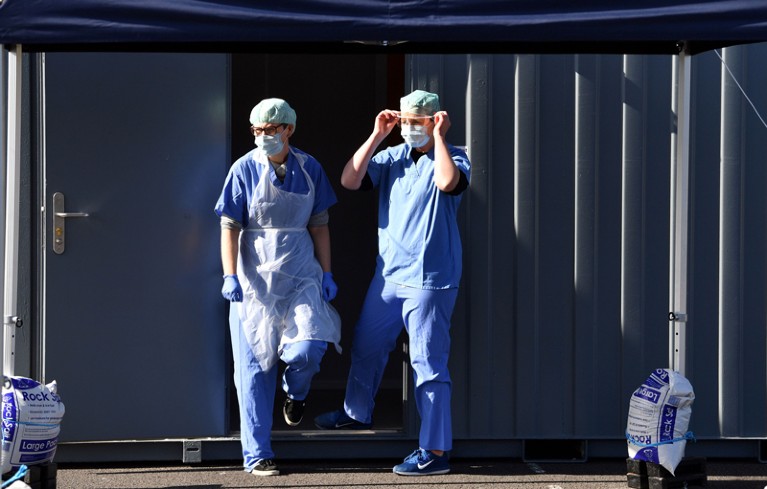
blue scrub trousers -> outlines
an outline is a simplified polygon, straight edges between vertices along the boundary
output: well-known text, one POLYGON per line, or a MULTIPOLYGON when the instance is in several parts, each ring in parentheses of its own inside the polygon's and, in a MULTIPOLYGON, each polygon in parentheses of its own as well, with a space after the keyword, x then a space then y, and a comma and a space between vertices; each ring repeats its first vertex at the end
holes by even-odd
MULTIPOLYGON (((234 361, 234 380, 239 403, 241 440, 244 470, 250 472, 259 459, 271 459, 275 457, 271 444, 271 435, 278 368, 278 362, 267 371, 263 371, 244 335, 236 305, 230 306, 230 329, 234 361)), ((282 380, 282 388, 291 399, 305 400, 309 392, 312 378, 320 369, 320 363, 327 348, 327 341, 307 340, 285 345, 280 358, 287 365, 282 380)))
POLYGON ((368 290, 360 317, 355 327, 351 354, 352 362, 347 385, 344 408, 348 415, 363 423, 371 423, 375 397, 390 353, 396 346, 396 341, 404 325, 408 334, 410 362, 414 372, 416 405, 421 419, 419 439, 420 449, 448 451, 452 449, 451 399, 451 381, 448 369, 448 362, 450 346, 450 322, 457 295, 458 289, 427 290, 402 286, 387 282, 378 273, 373 279, 368 290))

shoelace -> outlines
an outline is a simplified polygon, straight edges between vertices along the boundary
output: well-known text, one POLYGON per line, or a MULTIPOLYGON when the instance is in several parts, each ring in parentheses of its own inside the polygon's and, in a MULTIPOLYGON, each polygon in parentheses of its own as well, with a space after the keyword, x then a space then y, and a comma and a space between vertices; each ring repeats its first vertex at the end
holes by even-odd
POLYGON ((427 462, 430 458, 429 453, 426 449, 419 449, 414 452, 415 460, 418 463, 427 462))
POLYGON ((406 463, 414 461, 418 461, 422 460, 421 449, 419 448, 406 457, 404 460, 406 463))

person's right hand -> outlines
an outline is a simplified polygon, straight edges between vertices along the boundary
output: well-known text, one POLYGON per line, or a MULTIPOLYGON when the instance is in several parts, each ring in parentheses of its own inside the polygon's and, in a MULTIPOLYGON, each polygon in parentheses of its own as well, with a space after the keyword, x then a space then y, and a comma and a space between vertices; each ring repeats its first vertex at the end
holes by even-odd
POLYGON ((243 292, 242 288, 236 275, 224 275, 224 283, 222 289, 222 296, 226 299, 232 302, 242 302, 243 292))
POLYGON ((385 109, 378 114, 375 121, 374 131, 381 136, 383 137, 387 137, 396 125, 399 119, 399 112, 389 109, 385 109))

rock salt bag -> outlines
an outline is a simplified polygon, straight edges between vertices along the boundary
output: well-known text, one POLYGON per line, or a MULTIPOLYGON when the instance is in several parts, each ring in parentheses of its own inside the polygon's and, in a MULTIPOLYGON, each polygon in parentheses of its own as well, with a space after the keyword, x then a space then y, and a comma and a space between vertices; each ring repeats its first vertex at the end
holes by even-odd
POLYGON ((630 402, 626 435, 628 442, 628 453, 630 458, 659 464, 666 468, 672 475, 683 457, 687 439, 695 439, 688 427, 691 415, 691 407, 695 397, 691 383, 680 373, 670 369, 656 369, 632 395, 630 402))
POLYGON ((15 467, 26 465, 41 465, 52 461, 56 451, 60 426, 65 410, 64 405, 57 394, 57 385, 55 381, 45 385, 26 377, 5 377, 2 390, 2 448, 0 460, 3 475, 15 467))

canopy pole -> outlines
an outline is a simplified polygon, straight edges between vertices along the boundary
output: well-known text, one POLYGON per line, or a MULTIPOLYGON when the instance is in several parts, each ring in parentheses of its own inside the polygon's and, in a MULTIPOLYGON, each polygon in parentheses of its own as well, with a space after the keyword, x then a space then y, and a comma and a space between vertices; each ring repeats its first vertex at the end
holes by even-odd
POLYGON ((4 285, 4 310, 3 357, 3 376, 13 376, 15 371, 15 341, 16 329, 21 323, 16 314, 17 303, 19 206, 20 178, 22 74, 22 52, 21 45, 16 45, 15 50, 8 50, 7 80, 7 119, 6 188, 4 285))
MULTIPOLYGON (((0 154, 2 157, 2 169, 6 168, 6 160, 8 152, 7 145, 7 141, 9 122, 9 113, 7 109, 7 104, 9 96, 8 85, 8 50, 5 45, 0 44, 0 128, 6 128, 6 130, 0 129, 0 154)), ((0 203, 4 203, 5 195, 5 173, 0 170, 0 203)), ((4 355, 4 331, 0 336, 0 355, 4 355)), ((0 239, 0 255, 4 256, 5 250, 5 241, 0 239)), ((4 228, 4 207, 2 212, 0 212, 0 229, 4 228)), ((4 261, 0 263, 1 270, 0 275, 4 275, 4 261)), ((4 294, 4 285, 0 281, 0 295, 4 294)))
POLYGON ((685 46, 674 59, 673 72, 672 110, 676 117, 676 131, 671 133, 670 244, 670 273, 669 352, 669 365, 684 376, 686 368, 686 328, 688 319, 687 312, 688 247, 689 207, 689 166, 690 118, 691 57, 685 46))

